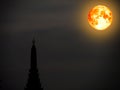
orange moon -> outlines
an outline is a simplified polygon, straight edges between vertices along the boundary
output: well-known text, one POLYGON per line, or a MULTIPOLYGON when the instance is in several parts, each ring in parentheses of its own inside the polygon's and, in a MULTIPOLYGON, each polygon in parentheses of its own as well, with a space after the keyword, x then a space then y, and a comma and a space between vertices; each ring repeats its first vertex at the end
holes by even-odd
POLYGON ((94 29, 99 30, 105 30, 106 29, 111 25, 113 18, 111 10, 107 7, 103 5, 98 5, 96 6, 89 11, 88 16, 88 21, 91 27, 92 26, 94 29))

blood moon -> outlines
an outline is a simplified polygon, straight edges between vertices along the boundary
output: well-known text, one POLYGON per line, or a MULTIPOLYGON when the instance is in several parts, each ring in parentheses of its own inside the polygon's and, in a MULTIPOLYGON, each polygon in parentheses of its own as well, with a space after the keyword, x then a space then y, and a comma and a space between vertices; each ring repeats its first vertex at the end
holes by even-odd
POLYGON ((99 30, 105 30, 106 29, 111 25, 113 18, 111 10, 107 7, 103 5, 98 5, 96 6, 89 11, 88 16, 88 21, 91 27, 92 26, 94 29, 99 30))

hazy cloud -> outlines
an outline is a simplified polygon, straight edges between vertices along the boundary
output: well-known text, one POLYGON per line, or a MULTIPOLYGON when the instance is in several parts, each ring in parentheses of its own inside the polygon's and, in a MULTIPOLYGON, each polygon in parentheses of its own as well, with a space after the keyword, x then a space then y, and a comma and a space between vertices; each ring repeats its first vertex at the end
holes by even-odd
POLYGON ((8 12, 6 12, 7 17, 3 21, 2 23, 4 24, 4 29, 8 31, 16 31, 36 29, 44 29, 48 28, 57 27, 68 25, 71 21, 70 21, 72 17, 73 10, 76 2, 74 1, 76 0, 72 0, 68 2, 68 0, 33 0, 24 0, 26 1, 21 0, 23 1, 18 1, 14 6, 16 7, 12 7, 8 8, 8 12))

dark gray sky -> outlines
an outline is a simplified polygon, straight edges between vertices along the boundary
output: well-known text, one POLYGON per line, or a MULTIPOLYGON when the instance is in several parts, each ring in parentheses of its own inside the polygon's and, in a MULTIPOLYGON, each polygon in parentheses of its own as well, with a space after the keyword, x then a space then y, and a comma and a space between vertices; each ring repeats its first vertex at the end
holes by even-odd
MULTIPOLYGON (((23 90, 27 82, 29 66, 30 66, 30 51, 32 44, 32 38, 35 37, 36 39, 36 43, 38 59, 38 67, 40 75, 41 82, 45 90, 74 90, 72 89, 81 90, 92 90, 98 88, 113 88, 118 86, 118 81, 120 81, 118 78, 119 72, 119 60, 120 40, 119 33, 120 28, 118 25, 116 28, 115 36, 111 36, 111 40, 107 39, 107 42, 100 42, 92 41, 91 38, 83 33, 83 28, 76 29, 74 24, 74 20, 75 11, 80 7, 81 14, 85 14, 82 11, 84 6, 90 2, 90 0, 2 0, 0 6, 0 10, 1 14, 0 17, 0 31, 1 29, 0 38, 0 78, 2 81, 2 90, 23 90)), ((119 7, 119 0, 109 0, 106 2, 113 3, 115 7, 119 7)), ((118 12, 118 17, 120 12, 119 8, 116 8, 118 12)), ((98 0, 98 2, 102 2, 102 0, 98 0)), ((97 0, 91 0, 93 2, 97 0)), ((82 22, 81 25, 82 27, 82 22)))

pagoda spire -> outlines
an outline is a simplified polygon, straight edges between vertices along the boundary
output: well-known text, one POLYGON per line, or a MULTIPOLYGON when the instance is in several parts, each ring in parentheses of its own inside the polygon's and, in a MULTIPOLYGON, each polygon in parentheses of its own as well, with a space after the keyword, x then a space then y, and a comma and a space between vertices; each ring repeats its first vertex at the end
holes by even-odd
POLYGON ((28 80, 27 84, 25 88, 25 90, 43 90, 43 88, 41 86, 40 80, 37 67, 37 56, 35 43, 35 39, 33 39, 32 44, 33 44, 31 50, 31 58, 30 67, 28 80))

